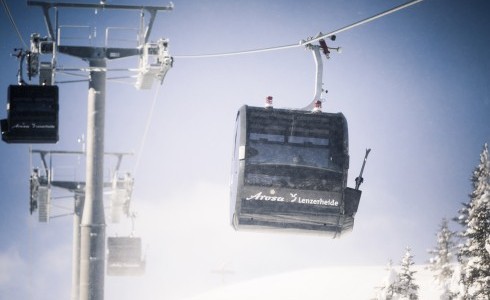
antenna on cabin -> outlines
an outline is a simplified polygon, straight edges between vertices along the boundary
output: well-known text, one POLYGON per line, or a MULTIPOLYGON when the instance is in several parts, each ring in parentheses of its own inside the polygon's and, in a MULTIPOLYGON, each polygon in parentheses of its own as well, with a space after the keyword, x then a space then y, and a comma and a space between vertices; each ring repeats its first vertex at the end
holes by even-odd
POLYGON ((366 151, 364 159, 361 170, 359 175, 355 180, 356 183, 355 188, 357 190, 359 190, 360 185, 364 182, 364 178, 362 177, 365 165, 367 161, 368 156, 371 150, 369 147, 366 151))

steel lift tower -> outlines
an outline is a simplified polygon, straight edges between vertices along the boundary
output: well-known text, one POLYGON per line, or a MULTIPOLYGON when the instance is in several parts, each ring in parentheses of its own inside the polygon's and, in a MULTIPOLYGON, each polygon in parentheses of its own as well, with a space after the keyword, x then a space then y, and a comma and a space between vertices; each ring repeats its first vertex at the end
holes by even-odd
POLYGON ((37 39, 37 53, 33 50, 32 54, 52 54, 53 60, 45 66, 41 65, 40 85, 54 83, 54 74, 56 70, 56 62, 57 54, 61 53, 76 57, 88 62, 89 77, 86 140, 86 181, 83 208, 80 227, 80 247, 79 286, 72 287, 74 291, 72 298, 76 300, 104 300, 105 248, 106 226, 103 203, 104 136, 106 84, 107 62, 109 60, 138 55, 140 60, 136 85, 138 89, 151 87, 152 80, 157 79, 162 83, 166 73, 172 66, 172 59, 169 55, 167 49, 168 41, 162 39, 155 43, 148 42, 153 23, 158 11, 168 11, 173 9, 172 3, 167 6, 141 6, 106 4, 104 0, 97 4, 65 3, 34 1, 28 1, 28 6, 37 6, 42 9, 49 37, 37 39), (60 8, 79 9, 106 10, 112 9, 141 11, 141 24, 138 47, 132 48, 117 48, 103 47, 81 46, 70 46, 60 45, 58 18, 58 12, 60 8), (148 24, 144 25, 145 12, 150 15, 148 24), (54 10, 55 22, 53 27, 50 12, 54 10))

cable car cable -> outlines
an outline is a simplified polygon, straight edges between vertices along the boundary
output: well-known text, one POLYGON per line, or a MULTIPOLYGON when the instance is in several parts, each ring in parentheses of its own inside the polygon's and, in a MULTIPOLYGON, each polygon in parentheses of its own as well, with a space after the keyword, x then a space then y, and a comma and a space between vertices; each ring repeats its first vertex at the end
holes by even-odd
POLYGON ((9 8, 5 0, 1 0, 9 19, 17 34, 19 39, 25 48, 28 49, 28 47, 21 34, 16 24, 9 8))
POLYGON ((152 102, 148 118, 147 117, 147 122, 145 126, 145 130, 144 130, 140 146, 136 156, 136 161, 133 170, 132 174, 136 174, 136 172, 140 164, 141 159, 144 148, 146 143, 147 137, 152 120, 156 104, 160 90, 161 85, 158 85, 155 93, 152 102))
POLYGON ((306 41, 301 45, 305 45, 313 43, 325 38, 327 38, 337 34, 348 30, 375 20, 384 16, 388 15, 397 11, 408 7, 423 1, 424 0, 413 0, 413 1, 403 4, 383 12, 373 16, 344 27, 326 34, 321 35, 312 39, 306 41))
POLYGON ((232 56, 246 54, 250 54, 264 52, 272 51, 281 50, 299 47, 302 46, 300 43, 298 44, 294 44, 272 47, 255 49, 251 50, 246 50, 235 52, 229 52, 212 54, 192 55, 178 55, 172 57, 176 58, 202 58, 219 57, 232 56))
POLYGON ((305 40, 301 40, 299 43, 272 47, 262 48, 247 50, 232 52, 228 52, 212 54, 190 55, 176 55, 172 57, 176 58, 202 58, 221 57, 238 55, 249 54, 264 52, 281 50, 288 49, 305 46, 326 38, 333 36, 337 34, 372 21, 397 11, 408 7, 423 1, 424 0, 414 0, 398 6, 373 16, 346 26, 339 29, 326 34, 321 34, 313 38, 305 40))

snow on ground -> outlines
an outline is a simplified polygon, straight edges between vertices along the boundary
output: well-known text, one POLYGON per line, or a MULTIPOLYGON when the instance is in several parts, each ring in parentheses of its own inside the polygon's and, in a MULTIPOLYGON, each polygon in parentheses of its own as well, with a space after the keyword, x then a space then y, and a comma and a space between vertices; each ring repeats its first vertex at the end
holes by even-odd
MULTIPOLYGON (((224 286, 187 299, 188 300, 248 300, 252 299, 283 300, 296 300, 300 299, 315 300, 323 300, 327 299, 342 300, 375 299, 376 287, 380 285, 388 274, 385 266, 366 266, 364 267, 332 267, 302 270, 270 276, 224 286)), ((432 280, 431 271, 425 270, 425 266, 414 266, 416 281, 419 286, 419 300, 432 300, 439 299, 437 289, 432 280)))

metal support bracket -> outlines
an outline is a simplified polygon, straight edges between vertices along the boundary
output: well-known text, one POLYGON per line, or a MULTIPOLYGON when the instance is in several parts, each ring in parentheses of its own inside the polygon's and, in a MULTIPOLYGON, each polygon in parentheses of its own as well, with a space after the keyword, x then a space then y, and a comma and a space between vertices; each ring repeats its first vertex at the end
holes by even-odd
MULTIPOLYGON (((315 63, 315 89, 314 96, 312 101, 309 105, 304 108, 304 110, 313 110, 317 101, 323 102, 322 94, 325 90, 323 88, 323 62, 320 51, 322 51, 328 60, 330 52, 329 49, 337 50, 335 51, 340 52, 340 47, 336 48, 331 48, 327 46, 325 40, 321 39, 319 41, 319 45, 314 45, 310 43, 306 43, 309 41, 302 41, 306 48, 312 51, 313 56, 315 63)), ((329 37, 333 41, 335 40, 335 36, 333 35, 329 37)), ((322 36, 324 34, 320 33, 318 36, 322 36)))

